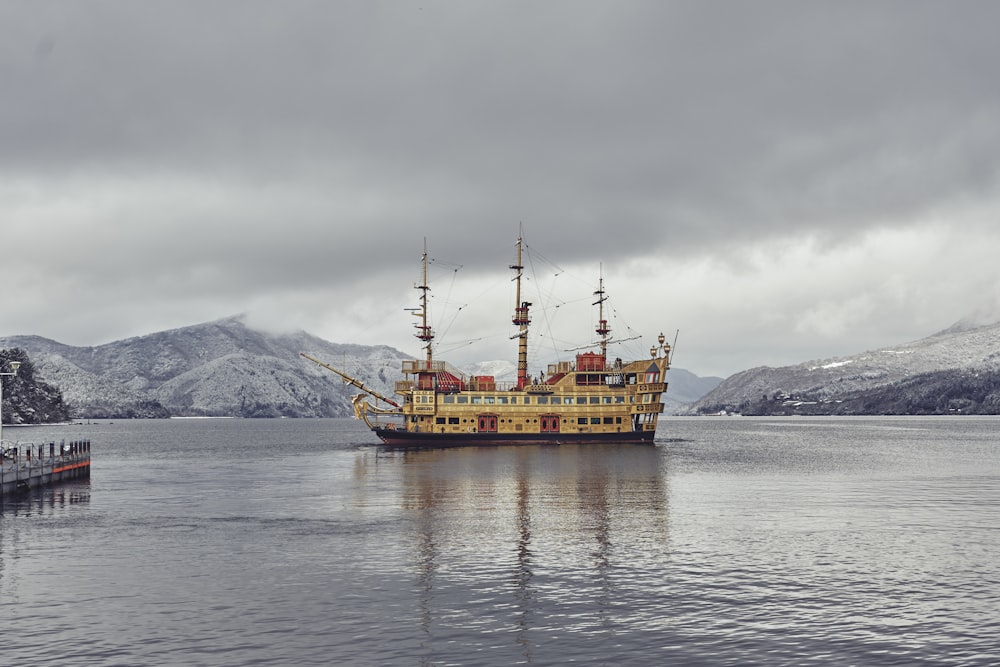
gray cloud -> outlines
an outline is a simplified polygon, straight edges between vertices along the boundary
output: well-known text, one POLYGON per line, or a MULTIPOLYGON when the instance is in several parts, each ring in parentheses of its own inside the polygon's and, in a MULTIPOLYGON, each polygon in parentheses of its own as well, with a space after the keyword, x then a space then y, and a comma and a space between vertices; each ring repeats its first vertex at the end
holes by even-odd
MULTIPOLYGON (((36 333, 76 344, 91 344, 250 310, 338 341, 358 336, 416 351, 404 313, 425 236, 436 259, 461 264, 473 302, 488 284, 491 308, 454 329, 470 335, 505 326, 513 242, 522 221, 528 242, 592 289, 601 265, 648 337, 662 328, 681 328, 686 354, 678 362, 696 372, 724 374, 762 363, 786 363, 916 338, 946 325, 994 298, 999 277, 983 248, 995 247, 1000 135, 994 31, 1000 8, 991 3, 720 3, 678 2, 574 3, 168 2, 4 3, 0 10, 0 209, 3 250, 0 277, 8 288, 0 333, 36 333)), ((468 356, 511 356, 505 330, 492 346, 468 356)))

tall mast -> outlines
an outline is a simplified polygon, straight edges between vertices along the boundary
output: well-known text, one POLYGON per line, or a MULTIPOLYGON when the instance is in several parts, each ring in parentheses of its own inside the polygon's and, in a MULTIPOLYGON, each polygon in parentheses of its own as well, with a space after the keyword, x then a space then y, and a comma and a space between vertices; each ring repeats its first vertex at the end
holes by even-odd
POLYGON ((420 311, 413 314, 421 318, 420 324, 414 325, 418 332, 414 335, 422 341, 426 343, 425 347, 426 351, 426 370, 431 370, 432 360, 432 341, 434 337, 431 326, 428 323, 427 300, 427 295, 429 289, 427 278, 427 246, 425 237, 424 242, 424 251, 422 257, 422 281, 419 285, 415 285, 415 288, 421 290, 420 303, 420 311))
POLYGON ((522 238, 519 234, 517 242, 517 256, 516 264, 510 266, 511 269, 516 271, 515 277, 516 287, 515 313, 512 322, 519 327, 519 333, 515 336, 519 339, 518 350, 517 389, 523 389, 528 383, 527 362, 528 340, 528 327, 530 323, 529 310, 531 303, 521 300, 522 254, 522 238))
POLYGON ((601 268, 599 283, 599 289, 593 294, 599 298, 593 305, 599 305, 599 317, 598 324, 595 330, 600 337, 601 356, 606 359, 607 343, 607 339, 610 329, 603 313, 603 303, 607 300, 603 286, 603 268, 601 268))

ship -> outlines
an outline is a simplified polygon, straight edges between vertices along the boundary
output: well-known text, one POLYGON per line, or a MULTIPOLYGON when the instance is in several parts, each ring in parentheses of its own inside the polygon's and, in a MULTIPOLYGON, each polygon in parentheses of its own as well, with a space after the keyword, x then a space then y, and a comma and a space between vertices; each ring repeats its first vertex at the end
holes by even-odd
POLYGON ((387 397, 348 374, 305 352, 301 356, 331 371, 361 391, 351 399, 355 418, 362 420, 387 447, 403 449, 484 446, 574 444, 653 444, 667 386, 665 375, 670 366, 672 348, 661 332, 647 357, 640 360, 609 359, 608 348, 614 342, 604 311, 607 298, 602 274, 593 304, 598 307, 597 341, 577 351, 573 360, 548 364, 546 372, 532 377, 527 368, 531 303, 522 299, 522 266, 523 236, 517 237, 515 262, 509 267, 514 273, 515 304, 512 322, 516 327, 517 351, 517 381, 500 383, 491 375, 468 375, 434 356, 434 331, 428 317, 428 257, 425 243, 422 259, 419 306, 410 310, 418 319, 415 336, 423 343, 424 358, 402 360, 403 379, 395 382, 395 398, 387 397))

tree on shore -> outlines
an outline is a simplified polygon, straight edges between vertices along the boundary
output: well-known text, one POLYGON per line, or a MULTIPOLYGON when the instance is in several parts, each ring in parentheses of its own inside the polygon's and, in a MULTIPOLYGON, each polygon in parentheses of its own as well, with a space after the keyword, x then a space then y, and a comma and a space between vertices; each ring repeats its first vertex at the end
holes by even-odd
POLYGON ((4 424, 38 424, 64 422, 70 419, 69 408, 65 403, 60 389, 45 382, 36 375, 34 366, 25 351, 19 348, 0 350, 0 372, 10 372, 10 362, 16 361, 21 363, 16 376, 0 376, 0 382, 3 382, 3 395, 2 416, 4 424))

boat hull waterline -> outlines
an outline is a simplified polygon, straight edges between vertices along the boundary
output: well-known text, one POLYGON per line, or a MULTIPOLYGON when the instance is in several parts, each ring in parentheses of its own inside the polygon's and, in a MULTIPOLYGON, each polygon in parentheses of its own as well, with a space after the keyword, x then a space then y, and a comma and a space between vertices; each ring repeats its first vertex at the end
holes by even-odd
POLYGON ((614 433, 568 434, 498 434, 478 433, 456 434, 415 433, 393 429, 375 428, 374 432, 380 439, 385 447, 395 449, 426 448, 431 449, 457 447, 482 446, 486 447, 520 445, 544 446, 550 445, 654 445, 654 432, 633 433, 629 432, 614 433))

